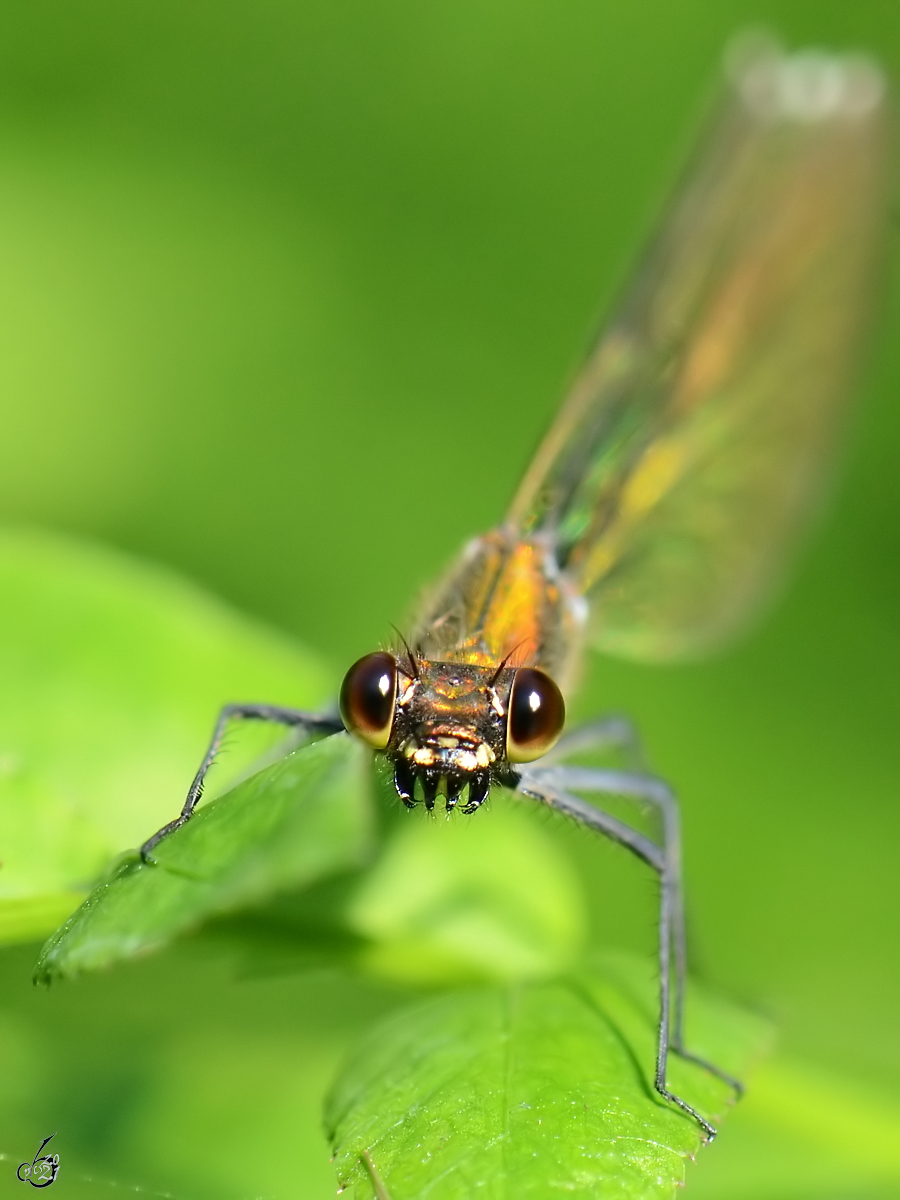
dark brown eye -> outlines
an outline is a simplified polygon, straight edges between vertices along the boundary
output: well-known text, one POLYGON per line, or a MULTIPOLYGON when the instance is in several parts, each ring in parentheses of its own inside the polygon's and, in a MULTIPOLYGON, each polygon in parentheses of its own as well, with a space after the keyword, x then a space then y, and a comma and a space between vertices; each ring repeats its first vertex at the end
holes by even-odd
POLYGON ((510 762, 521 763, 533 761, 548 752, 560 736, 565 720, 565 705, 561 692, 553 680, 543 672, 534 668, 520 668, 515 676, 509 697, 507 727, 507 755, 510 762))
POLYGON ((340 695, 340 712, 346 728, 373 748, 384 749, 389 741, 393 721, 397 684, 397 666, 392 654, 377 652, 362 657, 348 671, 343 682, 340 695))

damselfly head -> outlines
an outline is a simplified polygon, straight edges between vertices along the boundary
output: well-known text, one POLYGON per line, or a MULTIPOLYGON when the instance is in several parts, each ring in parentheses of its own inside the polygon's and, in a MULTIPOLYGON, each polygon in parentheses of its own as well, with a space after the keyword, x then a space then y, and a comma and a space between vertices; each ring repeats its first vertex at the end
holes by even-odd
POLYGON ((514 667, 416 659, 408 662, 383 651, 360 658, 348 671, 341 690, 341 714, 347 729, 373 748, 387 753, 394 763, 396 790, 409 807, 421 800, 432 809, 438 796, 445 796, 448 811, 456 807, 467 790, 461 809, 471 813, 485 800, 492 782, 509 779, 511 764, 533 761, 548 752, 559 736, 565 720, 565 705, 559 688, 545 672, 531 667, 514 667))

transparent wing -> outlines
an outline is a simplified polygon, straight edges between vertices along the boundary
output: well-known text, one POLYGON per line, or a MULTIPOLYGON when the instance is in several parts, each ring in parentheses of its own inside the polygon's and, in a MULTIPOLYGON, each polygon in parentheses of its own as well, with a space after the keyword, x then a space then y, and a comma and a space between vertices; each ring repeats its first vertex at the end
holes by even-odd
POLYGON ((788 57, 768 43, 731 54, 726 98, 614 318, 603 332, 525 478, 508 517, 520 536, 550 535, 566 574, 591 601, 593 641, 602 650, 642 659, 674 658, 704 651, 734 632, 765 594, 789 544, 814 500, 870 297, 873 260, 882 213, 885 108, 883 77, 869 60, 808 51, 788 57))

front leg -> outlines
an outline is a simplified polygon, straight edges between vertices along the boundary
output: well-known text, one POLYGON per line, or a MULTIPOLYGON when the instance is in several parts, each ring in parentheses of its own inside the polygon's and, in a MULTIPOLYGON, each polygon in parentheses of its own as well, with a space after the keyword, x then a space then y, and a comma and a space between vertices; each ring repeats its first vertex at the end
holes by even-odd
MULTIPOLYGON (((682 881, 680 815, 677 799, 669 786, 662 780, 653 776, 626 772, 569 766, 545 768, 541 764, 532 769, 546 779, 565 789, 582 790, 629 797, 648 803, 659 813, 662 822, 665 869, 671 894, 666 921, 674 951, 675 963, 670 1048, 685 1059, 696 1063, 723 1080, 741 1097, 744 1090, 742 1083, 720 1068, 688 1050, 684 1042, 684 1003, 686 972, 686 933, 682 881)), ((587 726, 588 730, 603 726, 601 721, 595 726, 587 726)))
POLYGON ((261 704, 231 704, 224 707, 219 714, 209 746, 191 785, 179 816, 165 825, 142 844, 140 854, 144 862, 155 862, 150 853, 157 843, 189 820, 202 795, 205 778, 219 750, 228 726, 235 720, 257 720, 280 724, 289 727, 301 727, 312 733, 320 732, 327 735, 342 730, 344 726, 337 717, 318 715, 290 708, 261 704))
POLYGON ((517 790, 522 794, 541 801, 620 843, 655 870, 660 880, 659 948, 660 1002, 656 1067, 654 1082, 657 1091, 696 1120, 710 1141, 716 1136, 716 1129, 689 1104, 670 1090, 667 1084, 667 1061, 670 1047, 703 1066, 739 1090, 742 1085, 715 1066, 684 1051, 680 1041, 683 1009, 684 964, 683 910, 681 893, 678 815, 674 796, 662 781, 649 776, 576 767, 518 767, 517 790), (664 845, 660 846, 627 824, 573 794, 569 789, 589 790, 650 801, 663 811, 664 845), (673 940, 676 948, 675 992, 675 1031, 671 1028, 672 988, 671 952, 673 940))

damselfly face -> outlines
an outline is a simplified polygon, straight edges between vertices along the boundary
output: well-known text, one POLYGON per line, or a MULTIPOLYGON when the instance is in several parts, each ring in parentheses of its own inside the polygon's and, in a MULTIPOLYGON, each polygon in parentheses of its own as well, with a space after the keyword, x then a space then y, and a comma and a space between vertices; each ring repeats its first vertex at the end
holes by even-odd
POLYGON ((361 658, 346 675, 341 693, 341 711, 346 727, 376 749, 385 751, 394 762, 395 784, 400 798, 411 808, 420 798, 430 810, 443 795, 447 810, 475 811, 485 800, 493 782, 511 782, 513 764, 531 761, 545 754, 560 736, 566 716, 561 691, 546 673, 534 667, 486 667, 466 662, 423 660, 409 653, 405 660, 381 651, 361 658))

